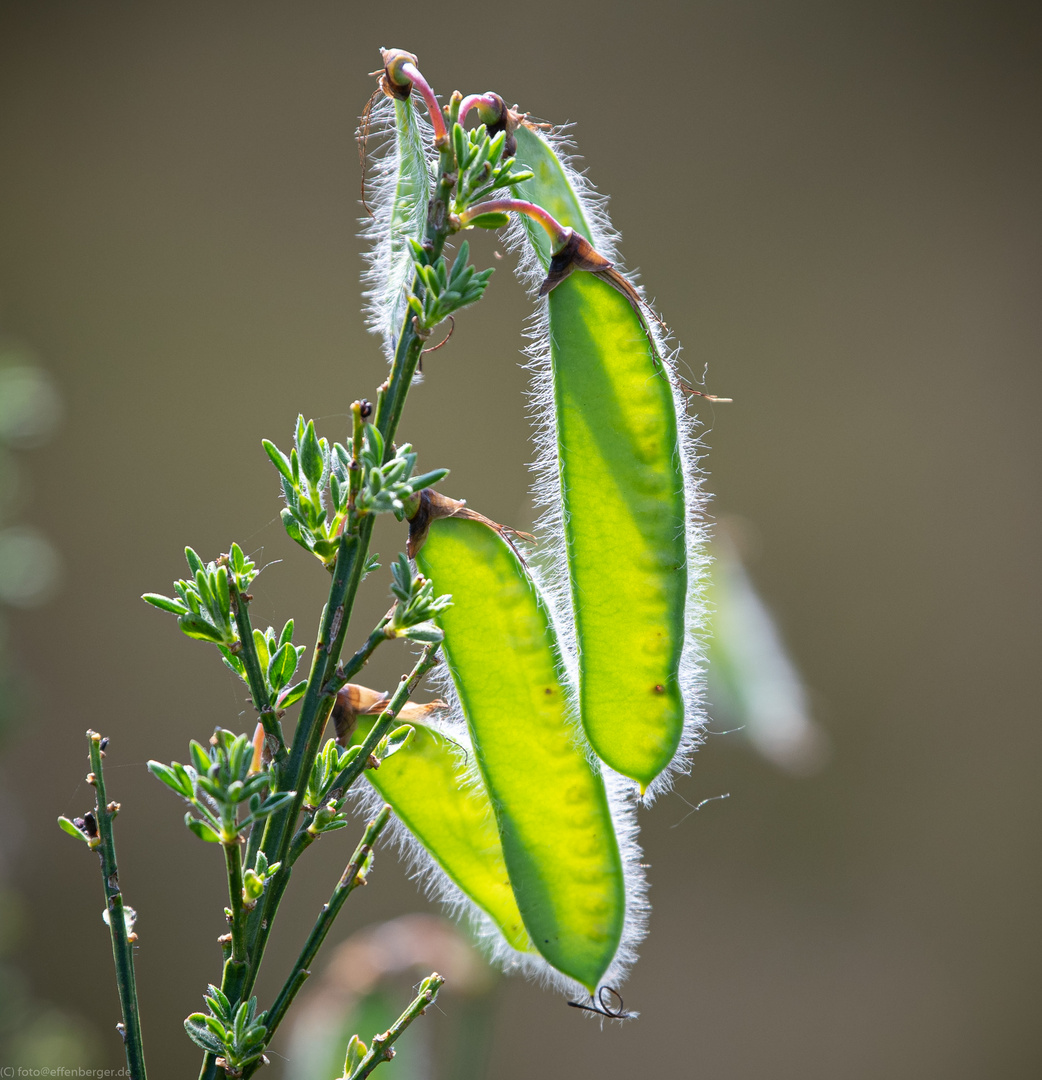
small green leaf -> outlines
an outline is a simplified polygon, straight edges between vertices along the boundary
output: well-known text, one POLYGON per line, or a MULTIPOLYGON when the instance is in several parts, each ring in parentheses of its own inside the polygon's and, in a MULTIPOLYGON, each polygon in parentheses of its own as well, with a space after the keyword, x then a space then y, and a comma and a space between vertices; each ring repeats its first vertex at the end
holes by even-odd
POLYGON ((216 576, 216 598, 219 610, 226 625, 231 625, 231 608, 229 580, 227 567, 222 566, 217 569, 216 576))
POLYGON ((282 710, 288 708, 303 697, 307 689, 307 680, 302 680, 293 686, 283 691, 279 697, 277 703, 277 709, 282 710))
POLYGON ((450 474, 448 469, 443 468, 434 470, 416 477, 411 478, 409 482, 414 493, 437 483, 450 474))
POLYGON ((321 481, 324 465, 321 443, 315 431, 314 422, 309 420, 300 447, 300 464, 305 476, 313 489, 317 488, 321 481))
POLYGON ((191 612, 187 612, 179 617, 178 622, 182 632, 191 638, 218 644, 224 643, 224 636, 211 622, 201 615, 191 612))
POLYGON ((212 827, 205 822, 192 816, 190 812, 185 815, 185 824, 196 836, 208 843, 220 843, 220 836, 212 827))
POLYGON ((141 599, 157 608, 179 615, 186 613, 190 610, 183 602, 166 597, 159 594, 147 593, 142 595, 141 599))
POLYGON ((270 657, 266 635, 260 629, 254 628, 253 633, 254 643, 260 665, 263 670, 267 668, 270 661, 270 657))
POLYGON ((220 1054, 224 1053, 224 1040, 220 1038, 213 1032, 208 1023, 212 1018, 208 1017, 201 1013, 193 1013, 184 1020, 184 1026, 189 1038, 198 1046, 208 1053, 220 1054))
POLYGON ((391 731, 378 745, 375 754, 378 760, 385 761, 407 745, 414 735, 414 728, 409 725, 403 725, 391 731))
POLYGON ((273 690, 277 692, 287 685, 295 672, 298 660, 298 655, 292 643, 287 642, 272 656, 268 666, 267 673, 269 684, 273 690))
POLYGON ((208 753, 204 747, 196 740, 191 740, 189 746, 193 766, 200 775, 206 775, 212 763, 208 753))
POLYGON ((356 1069, 357 1069, 368 1052, 366 1044, 361 1040, 357 1034, 353 1034, 348 1044, 345 1061, 344 1076, 349 1078, 356 1069))
POLYGON ((327 563, 336 556, 339 546, 339 539, 316 539, 311 546, 311 550, 320 558, 327 563))
POLYGON ((294 484, 294 479, 289 459, 270 441, 266 439, 262 441, 262 446, 272 462, 285 479, 292 485, 294 484))
POLYGON ((501 228, 509 224, 510 218, 508 213, 491 212, 478 215, 467 222, 466 224, 487 229, 496 229, 501 228))
POLYGON ((397 632, 396 636, 421 643, 429 644, 441 642, 444 638, 444 634, 433 621, 426 621, 397 632))
POLYGON ((64 816, 59 816, 57 820, 61 829, 70 835, 77 838, 86 843, 90 840, 71 820, 64 816))
POLYGON ((173 768, 155 760, 151 760, 147 762, 147 769, 158 779, 184 798, 190 799, 193 795, 192 785, 182 766, 178 766, 181 771, 180 776, 173 768))
POLYGON ((185 547, 185 557, 193 576, 205 568, 199 557, 191 547, 185 547))

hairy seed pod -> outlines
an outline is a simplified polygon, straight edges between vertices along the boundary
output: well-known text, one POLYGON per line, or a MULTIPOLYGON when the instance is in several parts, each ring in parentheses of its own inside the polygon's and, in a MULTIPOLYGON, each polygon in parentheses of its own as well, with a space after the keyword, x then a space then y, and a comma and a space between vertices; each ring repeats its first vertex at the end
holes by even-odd
POLYGON ((693 517, 703 498, 693 484, 697 471, 680 394, 654 318, 638 291, 613 266, 612 236, 585 183, 542 136, 524 125, 517 130, 518 159, 535 173, 519 187, 519 194, 542 207, 582 239, 573 245, 582 255, 592 244, 597 260, 585 254, 577 264, 562 265, 562 254, 553 255, 545 232, 525 218, 513 235, 528 250, 521 267, 533 285, 542 274, 547 307, 534 352, 539 404, 552 418, 552 429, 544 430, 539 493, 547 507, 543 528, 563 541, 567 570, 564 590, 558 573, 558 616, 574 633, 582 724, 594 750, 612 769, 638 782, 642 795, 672 762, 682 763, 701 723, 699 656, 692 632, 701 620, 701 538, 693 517))
MULTIPOLYGON (((364 774, 371 785, 463 896, 490 918, 510 948, 526 954, 533 951, 512 891, 491 805, 480 778, 468 766, 463 747, 431 725, 433 721, 418 723, 412 720, 416 732, 405 747, 364 774)), ((375 716, 360 716, 351 736, 352 743, 361 745, 375 721, 375 716)), ((480 916, 475 920, 479 934, 488 930, 480 916)), ((460 898, 441 887, 449 903, 460 898)))
POLYGON ((612 813, 603 779, 579 741, 571 713, 566 676, 553 627, 533 581, 515 551, 499 532, 473 517, 449 516, 428 521, 426 539, 416 556, 417 565, 439 593, 452 593, 453 605, 438 614, 447 662, 465 717, 478 764, 495 811, 506 864, 522 918, 535 947, 555 969, 593 993, 618 953, 626 918, 626 883, 612 813))

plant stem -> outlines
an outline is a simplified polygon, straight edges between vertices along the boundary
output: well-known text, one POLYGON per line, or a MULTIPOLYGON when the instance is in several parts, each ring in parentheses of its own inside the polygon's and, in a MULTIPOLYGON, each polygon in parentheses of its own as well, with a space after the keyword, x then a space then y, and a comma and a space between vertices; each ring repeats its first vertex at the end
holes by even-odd
POLYGON ((268 1014, 267 1024, 269 1040, 280 1024, 293 999, 310 974, 310 966, 344 903, 355 887, 366 882, 364 874, 365 866, 376 840, 389 821, 391 810, 390 806, 385 804, 375 819, 369 823, 329 901, 323 907, 292 969, 268 1014))
MULTIPOLYGON (((336 690, 330 690, 345 639, 353 605, 367 557, 374 523, 374 515, 364 515, 341 535, 329 596, 325 608, 306 690, 280 789, 297 792, 290 806, 268 818, 261 845, 269 863, 284 862, 264 896, 249 915, 246 929, 249 963, 241 969, 226 962, 221 988, 234 1002, 248 996, 257 977, 266 944, 291 868, 286 862, 304 795, 305 781, 320 747, 321 738, 334 703, 336 690)), ((389 377, 379 391, 374 422, 384 440, 386 462, 395 452, 393 441, 420 358, 424 342, 416 334, 411 313, 407 314, 399 337, 389 377)), ((439 139, 439 168, 425 231, 425 245, 432 259, 438 258, 452 229, 450 202, 456 180, 455 157, 450 138, 439 139)), ((363 753, 369 753, 390 727, 393 716, 375 725, 363 753), (371 737, 383 726, 376 741, 371 737)), ((205 1053, 199 1080, 213 1080, 217 1071, 215 1055, 205 1053)), ((360 760, 358 770, 351 775, 349 783, 356 779, 366 761, 360 760)), ((414 279, 413 290, 422 296, 422 285, 414 279)), ((410 692, 416 681, 409 679, 410 692)))
MULTIPOLYGON (((368 764, 369 758, 379 742, 390 730, 398 713, 418 684, 436 662, 437 643, 427 646, 408 677, 403 677, 390 701, 375 723, 354 761, 337 778, 331 790, 345 792, 368 764)), ((254 912, 262 911, 256 936, 251 938, 253 944, 249 977, 242 992, 244 996, 250 992, 264 951, 272 923, 294 862, 314 839, 303 826, 293 836, 282 861, 282 866, 274 878, 270 898, 266 889, 264 901, 259 902, 254 912)))
POLYGON ((389 1029, 381 1035, 374 1036, 369 1051, 351 1074, 348 1080, 364 1080, 381 1062, 391 1060, 394 1054, 393 1044, 414 1020, 425 1013, 427 1006, 433 1003, 440 989, 446 980, 435 972, 422 981, 418 995, 389 1029))
POLYGON ((388 639, 385 629, 388 619, 384 619, 377 628, 372 631, 364 646, 357 651, 343 666, 341 670, 337 672, 336 680, 339 684, 337 690, 352 679, 365 665, 372 654, 380 644, 388 639))
POLYGON ((234 575, 229 575, 229 583, 236 625, 241 644, 241 657, 244 663, 251 695, 267 737, 276 743, 274 759, 280 773, 286 764, 287 753, 282 730, 268 692, 265 679, 261 670, 248 609, 248 596, 236 588, 234 575))
POLYGON ((102 737, 94 731, 88 731, 91 774, 89 780, 95 788, 97 801, 96 814, 98 833, 97 850, 100 858, 110 933, 123 1021, 120 1026, 131 1080, 146 1080, 146 1073, 132 947, 125 919, 122 896, 119 886, 112 822, 120 806, 116 803, 107 801, 102 765, 102 737))
POLYGON ((231 914, 230 923, 232 946, 230 963, 246 966, 247 960, 245 911, 243 901, 243 880, 240 842, 237 837, 233 841, 222 844, 225 854, 231 914))

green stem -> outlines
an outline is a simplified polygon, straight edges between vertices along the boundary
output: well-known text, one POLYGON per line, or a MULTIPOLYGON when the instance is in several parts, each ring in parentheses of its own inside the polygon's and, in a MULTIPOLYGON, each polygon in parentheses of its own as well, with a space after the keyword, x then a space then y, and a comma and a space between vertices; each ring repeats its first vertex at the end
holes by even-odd
POLYGON ((222 844, 225 854, 231 915, 230 922, 232 945, 230 963, 245 965, 247 961, 245 910, 243 900, 243 880, 240 842, 237 837, 234 841, 222 844))
POLYGON ((391 808, 385 804, 375 819, 368 823, 364 833, 330 899, 323 907, 287 979, 269 1011, 266 1022, 269 1040, 281 1022, 293 999, 310 974, 310 967, 345 901, 357 885, 365 883, 364 871, 366 862, 377 839, 389 820, 391 808))
POLYGON ((123 1021, 120 1026, 131 1080, 146 1080, 146 1073, 132 947, 125 920, 122 896, 119 886, 112 822, 120 806, 116 803, 107 801, 102 765, 102 737, 94 731, 88 731, 91 774, 89 780, 95 788, 97 801, 96 814, 98 831, 97 848, 100 860, 106 900, 106 906, 123 1021))
MULTIPOLYGON (((261 845, 270 863, 287 859, 294 834, 293 828, 302 807, 306 778, 314 761, 336 696, 328 688, 334 678, 359 583, 366 562, 374 522, 373 515, 364 515, 341 535, 332 581, 298 722, 280 788, 297 792, 291 806, 268 819, 261 845)), ((401 330, 388 380, 378 393, 375 424, 385 441, 385 462, 395 453, 393 441, 421 355, 423 343, 416 333, 410 312, 401 330)), ((259 971, 266 943, 291 868, 284 864, 249 917, 246 932, 250 962, 243 970, 226 962, 221 988, 233 1002, 249 995, 259 971)), ((456 180, 454 151, 448 138, 439 147, 439 170, 425 231, 425 245, 432 259, 438 258, 453 227, 450 216, 450 201, 456 180)), ((205 1053, 199 1080, 213 1080, 217 1073, 215 1056, 205 1053)), ((390 728, 388 719, 379 738, 390 728)), ((413 291, 423 291, 414 280, 413 291)))
POLYGON ((352 1071, 348 1080, 364 1080, 381 1062, 391 1060, 393 1054, 392 1045, 414 1020, 425 1013, 427 1007, 434 1002, 440 989, 446 980, 435 972, 421 982, 418 995, 387 1031, 373 1037, 372 1044, 368 1052, 356 1068, 352 1071))
MULTIPOLYGON (((390 731, 398 713, 422 679, 436 662, 437 643, 427 646, 410 675, 402 679, 384 711, 380 715, 354 761, 338 776, 331 790, 345 792, 365 768, 372 753, 381 739, 390 731)), ((292 837, 282 861, 282 865, 273 882, 253 913, 258 919, 257 935, 249 937, 254 944, 251 954, 252 961, 249 978, 243 991, 243 997, 249 993, 257 974, 276 911, 283 895, 293 863, 315 838, 308 833, 305 823, 292 837)))
MULTIPOLYGON (((414 691, 419 682, 437 661, 436 657, 437 645, 432 644, 426 648, 410 675, 403 678, 352 763, 336 777, 329 790, 329 797, 339 799, 366 767, 370 756, 380 741, 390 730, 399 712, 414 691)), ((300 855, 317 837, 307 829, 315 815, 309 813, 293 836, 284 863, 285 867, 291 867, 300 855)))
POLYGON ((338 690, 342 688, 345 683, 350 683, 351 679, 361 671, 381 643, 389 638, 384 628, 391 619, 383 619, 374 631, 367 637, 366 642, 342 668, 337 674, 338 690))
POLYGON ((255 821, 251 826, 248 839, 246 853, 242 864, 247 868, 254 869, 256 865, 256 857, 260 848, 260 844, 263 834, 264 823, 255 821))
POLYGON ((250 693, 266 734, 276 745, 274 760, 280 772, 286 764, 287 752, 281 726, 269 694, 256 649, 248 608, 248 596, 237 589, 233 578, 230 574, 229 582, 236 625, 241 645, 240 655, 245 667, 250 693))

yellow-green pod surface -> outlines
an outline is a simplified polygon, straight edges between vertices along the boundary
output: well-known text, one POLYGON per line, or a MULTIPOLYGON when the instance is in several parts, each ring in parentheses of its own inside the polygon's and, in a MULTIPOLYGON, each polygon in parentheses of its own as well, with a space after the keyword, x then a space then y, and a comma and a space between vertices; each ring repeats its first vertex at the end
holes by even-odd
MULTIPOLYGON (((366 770, 365 777, 452 882, 469 899, 495 923, 510 947, 521 952, 533 951, 510 885, 496 823, 487 793, 467 772, 458 748, 446 736, 429 727, 414 723, 414 734, 405 747, 383 761, 377 770, 366 770)), ((351 741, 361 745, 377 718, 372 716, 360 716, 351 741)))
POLYGON ((626 898, 622 863, 603 781, 578 743, 562 682, 562 661, 548 615, 531 578, 512 549, 495 531, 478 521, 448 518, 432 521, 427 539, 415 558, 420 569, 434 584, 436 593, 451 593, 454 604, 437 616, 445 637, 443 651, 463 708, 479 766, 495 811, 506 863, 520 913, 534 945, 552 966, 593 992, 617 953, 625 918, 626 898))
MULTIPOLYGON (((683 735, 684 712, 679 673, 685 637, 685 606, 688 589, 684 481, 673 392, 665 366, 653 347, 643 318, 623 293, 595 275, 577 270, 550 291, 548 319, 562 513, 579 667, 580 706, 583 726, 594 749, 610 767, 640 783, 642 793, 673 758, 683 735)), ((590 227, 567 174, 548 143, 528 128, 517 129, 517 158, 536 174, 519 187, 523 197, 543 206, 559 221, 592 240, 590 227)), ((540 262, 547 267, 551 251, 545 231, 525 219, 526 232, 540 262)))

